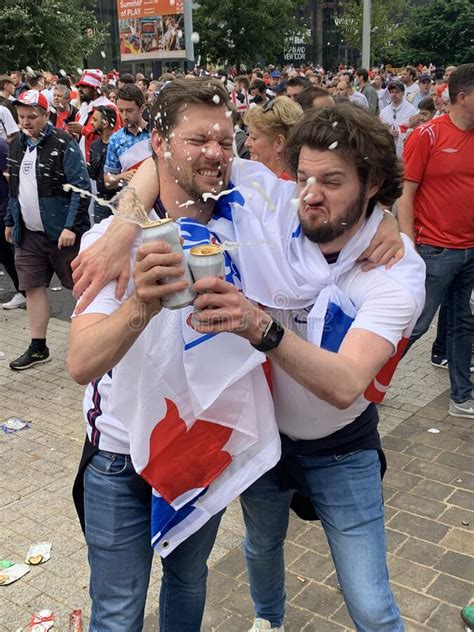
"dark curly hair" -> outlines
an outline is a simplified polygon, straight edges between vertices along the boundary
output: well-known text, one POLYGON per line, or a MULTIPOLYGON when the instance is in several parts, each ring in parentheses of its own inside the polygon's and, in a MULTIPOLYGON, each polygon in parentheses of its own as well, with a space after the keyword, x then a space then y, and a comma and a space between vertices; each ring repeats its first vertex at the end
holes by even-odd
POLYGON ((401 196, 403 184, 403 169, 401 161, 397 158, 393 138, 388 128, 377 117, 358 106, 348 103, 342 103, 333 108, 327 108, 320 110, 309 110, 292 128, 286 142, 286 161, 292 173, 296 178, 300 152, 303 146, 317 150, 327 150, 336 143, 334 151, 357 168, 359 178, 363 191, 374 184, 380 184, 377 193, 370 199, 366 215, 371 213, 376 203, 388 208, 401 196))

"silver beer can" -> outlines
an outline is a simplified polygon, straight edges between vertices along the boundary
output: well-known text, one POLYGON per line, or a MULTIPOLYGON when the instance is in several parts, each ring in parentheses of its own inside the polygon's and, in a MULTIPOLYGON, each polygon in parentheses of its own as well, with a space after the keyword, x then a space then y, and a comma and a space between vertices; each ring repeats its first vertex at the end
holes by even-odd
POLYGON ((190 251, 188 262, 192 275, 195 281, 208 277, 225 277, 225 258, 218 245, 212 244, 193 246, 190 251))
POLYGON ((159 282, 163 284, 175 282, 185 279, 188 283, 188 287, 184 289, 165 296, 161 300, 162 305, 170 310, 179 309, 192 304, 196 296, 191 289, 193 281, 184 253, 180 239, 180 234, 178 225, 170 218, 165 218, 148 224, 141 228, 141 236, 144 243, 152 241, 161 241, 170 245, 172 253, 180 254, 183 258, 182 265, 185 271, 183 277, 165 277, 159 282))
MULTIPOLYGON (((194 281, 209 277, 221 277, 225 278, 225 258, 218 245, 211 244, 196 246, 191 248, 188 260, 189 265, 194 281)), ((201 310, 194 308, 190 323, 195 324, 194 316, 201 310)))

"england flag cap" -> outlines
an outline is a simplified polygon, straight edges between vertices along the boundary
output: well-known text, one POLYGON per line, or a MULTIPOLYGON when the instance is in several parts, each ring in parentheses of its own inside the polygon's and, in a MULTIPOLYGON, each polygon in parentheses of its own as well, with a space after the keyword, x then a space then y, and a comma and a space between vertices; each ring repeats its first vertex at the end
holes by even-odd
POLYGON ((89 86, 97 89, 101 89, 104 78, 103 72, 99 69, 85 69, 79 81, 77 82, 76 86, 89 86))
POLYGON ((19 105, 30 106, 32 107, 37 106, 43 108, 47 113, 49 110, 49 104, 47 99, 45 95, 40 92, 36 90, 29 90, 22 93, 13 101, 13 105, 19 105))

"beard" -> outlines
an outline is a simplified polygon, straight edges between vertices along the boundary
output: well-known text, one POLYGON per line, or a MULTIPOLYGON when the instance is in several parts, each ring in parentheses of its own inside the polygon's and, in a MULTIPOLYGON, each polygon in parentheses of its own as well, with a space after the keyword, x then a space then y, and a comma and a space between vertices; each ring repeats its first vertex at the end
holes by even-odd
POLYGON ((313 227, 310 221, 302 217, 301 211, 297 213, 299 217, 303 234, 311 241, 315 243, 324 244, 329 243, 340 237, 356 225, 364 212, 364 202, 365 196, 363 190, 354 202, 346 206, 341 215, 337 220, 329 220, 325 223, 313 227))
MULTIPOLYGON (((215 195, 219 193, 225 189, 228 183, 228 179, 227 170, 221 165, 217 166, 211 165, 206 166, 211 169, 220 168, 222 172, 218 182, 223 184, 216 184, 212 186, 201 184, 197 181, 198 175, 195 169, 189 171, 182 168, 178 171, 174 164, 170 164, 169 167, 171 176, 190 198, 196 201, 201 200, 204 193, 211 193, 215 195)), ((205 166, 199 168, 206 168, 205 166)))

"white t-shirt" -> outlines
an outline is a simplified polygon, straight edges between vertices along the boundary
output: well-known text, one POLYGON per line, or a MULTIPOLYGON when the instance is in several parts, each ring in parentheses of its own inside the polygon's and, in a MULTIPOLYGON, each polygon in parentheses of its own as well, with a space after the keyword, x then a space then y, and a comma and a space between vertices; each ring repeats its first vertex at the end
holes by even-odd
POLYGON ((10 135, 17 133, 19 129, 10 111, 7 107, 0 105, 0 137, 7 140, 10 135))
MULTIPOLYGON (((418 113, 418 109, 410 103, 404 98, 402 102, 399 106, 395 107, 391 104, 382 110, 380 114, 380 119, 391 127, 396 126, 398 129, 401 125, 405 126, 408 125, 409 119, 414 115, 418 113)), ((394 138, 397 154, 397 156, 401 157, 403 153, 404 140, 406 133, 399 130, 398 136, 394 138)))
POLYGON ((39 231, 44 232, 44 227, 42 221, 40 212, 36 173, 37 147, 28 145, 26 149, 20 168, 19 189, 19 201, 21 212, 26 228, 32 231, 39 231))
MULTIPOLYGON (((101 450, 122 454, 130 454, 130 442, 128 432, 118 419, 110 413, 111 407, 111 398, 113 370, 94 380, 87 387, 83 402, 83 413, 89 440, 93 445, 101 450)), ((122 302, 115 298, 116 281, 112 281, 107 284, 84 311, 83 314, 99 314, 110 315, 119 308, 122 302)), ((88 232, 83 235, 81 243, 81 251, 86 249, 104 234, 113 218, 108 218, 95 225, 88 232)))
MULTIPOLYGON (((338 286, 353 302, 358 312, 350 329, 363 329, 376 334, 389 341, 395 350, 402 334, 412 319, 415 306, 414 299, 404 286, 391 275, 387 275, 382 267, 363 273, 360 265, 356 265, 353 269, 339 279, 338 286)), ((273 388, 276 419, 280 431, 294 439, 317 439, 328 436, 354 421, 367 407, 369 403, 362 394, 348 409, 340 410, 318 398, 292 378, 275 363, 272 363, 273 388)), ((271 310, 272 315, 283 325, 305 340, 307 331, 306 318, 311 307, 299 310, 271 310)))
POLYGON ((363 93, 359 92, 355 92, 349 97, 349 101, 362 108, 368 110, 369 108, 369 104, 367 99, 363 93))
POLYGON ((417 83, 414 83, 410 86, 405 86, 405 97, 411 104, 415 98, 419 93, 419 87, 417 83))

